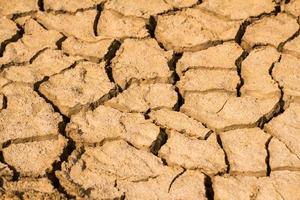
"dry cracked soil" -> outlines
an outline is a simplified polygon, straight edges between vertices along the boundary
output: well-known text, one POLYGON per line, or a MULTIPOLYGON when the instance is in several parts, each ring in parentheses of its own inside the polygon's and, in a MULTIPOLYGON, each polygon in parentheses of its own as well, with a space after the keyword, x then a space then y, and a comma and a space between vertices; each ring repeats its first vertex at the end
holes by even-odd
POLYGON ((300 0, 85 0, 0 0, 0 199, 41 200, 46 199, 155 200, 300 200, 300 0))

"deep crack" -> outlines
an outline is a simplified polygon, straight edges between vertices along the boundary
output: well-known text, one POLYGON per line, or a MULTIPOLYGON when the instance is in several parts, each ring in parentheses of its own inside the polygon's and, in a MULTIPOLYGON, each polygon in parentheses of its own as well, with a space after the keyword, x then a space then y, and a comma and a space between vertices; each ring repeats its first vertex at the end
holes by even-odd
POLYGON ((63 37, 59 39, 56 43, 57 48, 58 50, 62 50, 62 44, 67 38, 64 34, 63 37))
POLYGON ((45 11, 44 6, 44 0, 38 0, 38 6, 40 11, 44 12, 45 11))
POLYGON ((119 49, 121 45, 121 42, 117 40, 115 40, 110 46, 107 53, 104 57, 104 59, 106 62, 105 66, 105 70, 110 81, 114 83, 115 83, 112 72, 111 63, 112 59, 116 56, 116 54, 119 49))
POLYGON ((94 22, 93 27, 93 31, 95 36, 98 36, 98 29, 97 31, 98 27, 98 23, 101 15, 102 9, 103 11, 102 4, 98 4, 100 5, 97 5, 96 10, 97 8, 97 12, 94 22))
POLYGON ((184 99, 177 86, 176 87, 176 83, 181 79, 176 71, 176 66, 178 61, 182 58, 183 54, 181 53, 173 53, 172 57, 168 62, 168 66, 171 71, 172 71, 172 83, 175 87, 175 90, 177 94, 178 98, 178 100, 173 109, 173 110, 178 111, 179 111, 181 107, 184 103, 184 99))
POLYGON ((244 80, 241 73, 242 65, 242 63, 246 58, 249 54, 247 51, 243 51, 243 52, 240 56, 235 62, 235 64, 237 68, 237 72, 240 79, 240 83, 237 85, 236 89, 236 93, 237 97, 240 97, 241 95, 241 91, 240 91, 242 87, 244 84, 244 80))
POLYGON ((69 137, 67 135, 65 131, 66 125, 70 122, 70 118, 63 116, 63 121, 59 123, 58 127, 59 129, 60 134, 64 136, 68 140, 67 144, 64 149, 62 154, 59 156, 59 160, 53 163, 52 167, 52 171, 46 173, 46 174, 48 178, 51 182, 54 187, 55 188, 61 193, 65 195, 68 199, 73 199, 76 197, 75 196, 68 194, 64 187, 60 184, 60 182, 55 173, 57 171, 61 170, 61 166, 63 162, 67 162, 69 157, 76 148, 75 142, 69 137))
POLYGON ((270 137, 267 141, 265 145, 265 150, 266 148, 267 155, 265 159, 266 167, 266 176, 270 176, 271 171, 270 162, 270 157, 269 146, 270 142, 272 139, 272 137, 270 137))
POLYGON ((264 126, 264 125, 271 121, 274 118, 278 116, 283 113, 284 113, 285 110, 284 109, 286 103, 285 102, 283 98, 284 98, 284 93, 283 89, 280 85, 278 81, 274 78, 272 74, 273 72, 274 67, 276 63, 280 62, 281 58, 281 55, 278 60, 278 61, 273 62, 270 68, 269 69, 269 74, 273 81, 274 80, 276 82, 278 87, 280 91, 280 97, 278 102, 276 106, 278 108, 275 108, 273 113, 271 114, 273 115, 268 118, 265 117, 267 116, 264 116, 259 120, 258 125, 262 130, 264 126))
POLYGON ((60 156, 58 161, 54 162, 52 166, 52 171, 46 173, 47 177, 51 181, 53 186, 60 192, 65 195, 68 199, 72 198, 76 198, 72 195, 68 194, 64 188, 60 183, 58 179, 55 174, 56 171, 61 170, 61 167, 62 163, 67 161, 69 157, 76 148, 75 142, 69 137, 68 136, 65 131, 67 125, 70 121, 70 118, 61 113, 57 106, 55 105, 48 99, 39 91, 39 88, 41 84, 49 79, 50 78, 46 76, 44 79, 34 84, 34 91, 42 98, 48 103, 51 105, 55 112, 59 113, 63 118, 63 121, 58 124, 58 129, 60 134, 64 136, 68 141, 66 146, 63 151, 63 152, 60 156))
POLYGON ((1 43, 0 48, 0 57, 2 57, 4 53, 6 46, 11 43, 16 42, 23 37, 24 33, 24 29, 21 26, 17 25, 18 29, 19 29, 16 34, 9 39, 6 40, 1 43))
POLYGON ((206 175, 205 176, 204 182, 205 188, 205 193, 208 200, 214 200, 214 193, 212 181, 210 176, 206 175))
POLYGON ((160 131, 155 141, 151 144, 150 148, 150 152, 155 155, 157 156, 159 151, 161 148, 166 142, 168 138, 168 136, 165 131, 165 129, 161 128, 160 127, 160 131))
POLYGON ((225 164, 227 165, 226 173, 230 173, 230 164, 228 158, 228 156, 223 146, 221 138, 219 134, 217 134, 216 137, 217 137, 217 141, 219 145, 222 149, 224 153, 225 164))
POLYGON ((236 44, 237 43, 240 45, 242 41, 242 39, 245 33, 247 28, 251 23, 248 19, 244 21, 239 28, 239 29, 235 37, 236 44))
POLYGON ((146 27, 148 30, 149 34, 151 38, 155 38, 155 31, 157 24, 157 22, 154 16, 150 16, 148 24, 147 23, 146 27))

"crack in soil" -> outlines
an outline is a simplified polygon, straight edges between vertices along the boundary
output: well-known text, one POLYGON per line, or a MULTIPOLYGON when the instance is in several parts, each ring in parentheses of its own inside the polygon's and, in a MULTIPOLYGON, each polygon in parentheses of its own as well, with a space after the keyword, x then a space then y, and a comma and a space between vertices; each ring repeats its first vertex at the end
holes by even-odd
POLYGON ((268 137, 270 138, 266 141, 265 148, 267 152, 267 155, 265 159, 266 167, 266 176, 270 176, 271 171, 270 162, 270 154, 269 147, 270 141, 271 141, 273 137, 271 136, 272 137, 268 137))
POLYGON ((100 19, 101 13, 103 10, 103 4, 100 4, 96 6, 97 13, 94 21, 93 26, 94 35, 97 37, 98 35, 98 31, 97 31, 99 19, 100 19))
POLYGON ((149 18, 148 25, 147 23, 146 27, 148 30, 150 37, 156 39, 155 36, 155 31, 157 24, 157 22, 154 16, 150 16, 149 18))
POLYGON ((69 137, 67 135, 65 131, 66 127, 66 125, 70 122, 70 118, 64 117, 63 116, 63 121, 58 124, 60 134, 64 136, 68 140, 67 144, 64 149, 62 154, 59 156, 59 160, 54 162, 52 165, 52 169, 51 171, 46 173, 47 178, 50 180, 54 188, 55 188, 61 193, 65 195, 68 199, 73 198, 75 198, 75 196, 68 194, 64 187, 60 184, 60 182, 55 173, 57 171, 61 170, 61 166, 63 162, 67 162, 69 157, 76 148, 75 142, 69 137))
MULTIPOLYGON (((112 60, 116 55, 117 51, 119 50, 121 46, 121 42, 117 40, 114 40, 108 49, 108 51, 104 57, 105 62, 106 60, 105 69, 106 73, 110 81, 118 85, 115 81, 113 77, 111 65, 112 60)), ((122 91, 120 86, 118 86, 119 90, 122 91)))
POLYGON ((41 141, 45 141, 53 139, 57 139, 59 137, 56 135, 52 135, 48 134, 50 135, 36 136, 34 136, 23 138, 12 139, 7 141, 1 143, 3 144, 0 145, 0 149, 1 148, 3 149, 8 147, 13 144, 20 144, 34 142, 41 141))
POLYGON ((183 171, 176 175, 171 182, 168 189, 168 193, 169 193, 173 184, 176 180, 177 179, 181 176, 186 172, 186 170, 184 167, 183 171))
POLYGON ((169 68, 172 72, 172 85, 174 85, 176 93, 177 93, 178 99, 176 104, 174 105, 173 110, 178 111, 179 111, 181 107, 184 103, 184 98, 182 94, 180 93, 179 89, 176 85, 176 84, 180 79, 180 78, 177 72, 176 73, 176 68, 178 61, 182 58, 183 54, 184 53, 173 53, 172 57, 168 62, 168 66, 169 68))
POLYGON ((55 188, 61 193, 65 195, 69 198, 75 198, 74 196, 67 193, 65 189, 60 183, 55 173, 56 171, 61 170, 61 166, 63 162, 68 161, 69 157, 76 148, 75 142, 71 139, 73 138, 68 137, 65 131, 67 125, 70 121, 70 118, 61 113, 57 106, 52 102, 44 95, 39 91, 39 88, 41 84, 49 79, 49 77, 47 76, 42 79, 44 80, 39 81, 34 84, 34 91, 42 98, 48 103, 52 106, 53 110, 58 113, 63 117, 63 121, 58 124, 58 129, 60 134, 65 137, 68 141, 67 144, 59 158, 59 161, 54 162, 52 166, 52 171, 46 173, 46 175, 51 182, 54 188, 55 188))
POLYGON ((0 44, 0 57, 3 57, 4 52, 7 45, 10 43, 16 42, 23 37, 24 33, 24 29, 19 25, 17 23, 18 30, 16 34, 11 37, 11 38, 4 41, 0 44))
POLYGON ((38 0, 38 6, 40 11, 44 12, 45 11, 44 6, 44 0, 38 0))
POLYGON ((274 118, 283 113, 285 112, 284 107, 286 103, 283 98, 284 96, 284 92, 282 87, 280 86, 278 81, 274 78, 272 72, 273 74, 273 69, 276 63, 280 62, 281 58, 281 54, 279 58, 277 61, 273 62, 270 68, 269 69, 269 74, 272 79, 273 80, 275 81, 280 91, 280 97, 278 102, 277 105, 278 108, 274 109, 274 111, 270 117, 268 118, 265 117, 267 116, 264 116, 259 120, 258 125, 262 130, 264 126, 264 125, 271 121, 274 118))
POLYGON ((222 150, 223 150, 224 154, 225 163, 227 166, 226 172, 227 174, 230 173, 230 164, 228 158, 228 156, 223 146, 221 138, 219 134, 216 134, 217 140, 217 142, 222 150))
POLYGON ((205 174, 204 184, 205 186, 206 196, 208 200, 214 200, 214 193, 212 181, 210 176, 206 175, 205 174))
POLYGON ((35 60, 36 59, 45 51, 49 48, 47 47, 45 48, 44 48, 40 50, 29 60, 29 64, 32 64, 35 60))
POLYGON ((163 145, 167 142, 168 136, 165 129, 161 128, 160 127, 160 131, 155 141, 154 140, 150 147, 150 152, 156 156, 157 156, 159 151, 163 145))
POLYGON ((235 62, 235 63, 237 70, 238 75, 240 79, 240 84, 239 82, 236 88, 236 93, 237 97, 241 97, 241 91, 240 91, 242 87, 244 84, 244 80, 241 73, 242 63, 247 57, 249 54, 249 52, 245 51, 244 50, 240 56, 239 56, 235 62))
MULTIPOLYGON (((300 35, 300 26, 299 29, 289 38, 285 41, 280 43, 277 48, 277 51, 282 52, 283 52, 283 51, 285 44, 293 40, 300 35)), ((298 24, 300 23, 299 20, 299 19, 297 20, 298 24)))
POLYGON ((20 174, 16 169, 14 166, 10 165, 6 162, 4 158, 3 153, 4 152, 0 151, 0 162, 8 166, 8 167, 13 173, 12 181, 17 181, 19 179, 20 175, 20 174))
POLYGON ((7 108, 7 97, 3 94, 2 109, 0 106, 1 111, 2 110, 7 108))
POLYGON ((57 48, 58 50, 62 50, 62 44, 67 38, 63 33, 59 33, 63 35, 63 37, 59 39, 56 43, 57 48))

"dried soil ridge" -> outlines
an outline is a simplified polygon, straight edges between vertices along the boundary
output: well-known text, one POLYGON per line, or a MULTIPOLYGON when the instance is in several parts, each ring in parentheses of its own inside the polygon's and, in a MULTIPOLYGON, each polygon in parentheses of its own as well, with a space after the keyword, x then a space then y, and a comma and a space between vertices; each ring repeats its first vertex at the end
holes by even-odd
POLYGON ((0 199, 236 199, 299 199, 299 171, 300 167, 299 140, 300 73, 297 67, 300 62, 299 37, 299 25, 300 5, 297 0, 286 1, 258 0, 243 1, 239 0, 154 0, 150 2, 143 0, 86 0, 56 1, 50 0, 8 1, 0 0, 0 199))

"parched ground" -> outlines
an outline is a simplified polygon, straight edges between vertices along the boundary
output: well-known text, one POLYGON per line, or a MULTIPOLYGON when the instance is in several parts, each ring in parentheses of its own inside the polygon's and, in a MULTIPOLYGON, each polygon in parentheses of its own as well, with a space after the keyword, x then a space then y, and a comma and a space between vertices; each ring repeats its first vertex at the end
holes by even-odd
POLYGON ((85 0, 0 0, 0 199, 26 199, 31 200, 74 199, 174 200, 300 200, 300 31, 299 26, 300 0, 85 0))

